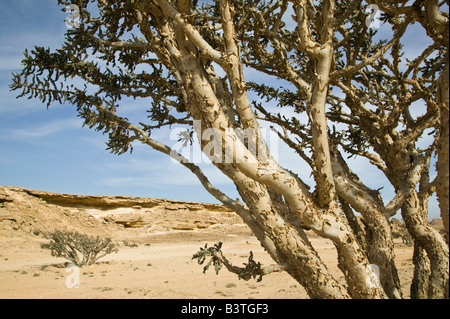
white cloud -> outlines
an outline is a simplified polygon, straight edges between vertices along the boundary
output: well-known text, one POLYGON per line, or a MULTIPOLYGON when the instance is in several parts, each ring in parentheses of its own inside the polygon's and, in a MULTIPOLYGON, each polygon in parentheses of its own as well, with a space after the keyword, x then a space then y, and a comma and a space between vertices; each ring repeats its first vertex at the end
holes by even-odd
POLYGON ((195 184, 199 184, 199 182, 194 175, 189 172, 185 171, 183 175, 179 173, 175 174, 173 170, 166 169, 153 172, 152 174, 146 173, 145 176, 133 176, 104 178, 100 182, 101 185, 109 187, 118 187, 122 188, 133 187, 147 187, 151 186, 153 188, 164 188, 168 186, 174 187, 179 186, 187 186, 195 184))
MULTIPOLYGON (((173 163, 168 156, 159 153, 149 148, 148 152, 137 154, 129 158, 122 161, 112 161, 97 169, 113 172, 119 172, 122 177, 106 178, 101 181, 102 184, 113 187, 126 185, 133 186, 140 186, 152 184, 157 180, 159 184, 165 186, 169 185, 176 186, 200 184, 196 176, 185 167, 178 163, 173 163)), ((198 164, 211 183, 217 186, 231 184, 232 182, 219 170, 212 164, 201 163, 198 164)))
POLYGON ((6 56, 2 54, 2 58, 0 60, 0 71, 12 71, 19 70, 21 67, 21 62, 23 58, 23 54, 12 55, 8 55, 6 56))
POLYGON ((109 178, 101 180, 99 184, 110 187, 118 187, 125 188, 123 187, 142 186, 147 186, 152 184, 151 178, 149 177, 122 177, 120 178, 117 177, 113 178, 109 178))
POLYGON ((24 53, 25 49, 30 50, 36 46, 41 46, 53 48, 57 48, 60 47, 64 39, 64 29, 57 30, 57 32, 48 30, 31 30, 30 29, 17 31, 13 36, 7 36, 1 37, 2 42, 2 46, 0 49, 1 60, 0 61, 0 70, 20 70, 22 67, 21 62, 24 57, 24 53))
POLYGON ((34 127, 29 126, 25 128, 13 129, 6 132, 5 137, 11 139, 32 139, 46 137, 68 129, 80 128, 82 123, 80 119, 64 119, 62 120, 56 120, 34 127))

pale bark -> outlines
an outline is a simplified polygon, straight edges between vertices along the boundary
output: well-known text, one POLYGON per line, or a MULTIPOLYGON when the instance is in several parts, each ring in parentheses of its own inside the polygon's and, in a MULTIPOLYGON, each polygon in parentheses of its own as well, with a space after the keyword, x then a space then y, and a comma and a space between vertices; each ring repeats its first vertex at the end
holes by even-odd
POLYGON ((430 263, 425 250, 418 242, 415 242, 414 245, 413 261, 414 267, 414 273, 413 278, 410 289, 410 295, 411 299, 428 299, 428 291, 430 272, 430 263))
MULTIPOLYGON (((421 242, 415 239, 414 244, 413 262, 414 266, 414 273, 410 288, 411 299, 428 299, 428 292, 430 276, 430 261, 424 248, 421 242)), ((429 188, 430 186, 429 177, 430 157, 428 157, 425 163, 420 180, 418 196, 419 208, 416 209, 422 220, 427 220, 428 202, 430 194, 429 188)))
MULTIPOLYGON (((426 214, 427 207, 423 207, 413 201, 417 198, 416 186, 421 178, 421 173, 425 164, 429 159, 433 148, 427 150, 425 155, 420 155, 415 145, 415 140, 422 135, 426 128, 432 128, 436 123, 438 118, 434 101, 425 99, 428 107, 426 115, 415 120, 407 117, 408 130, 404 132, 398 132, 392 129, 393 125, 386 125, 386 119, 398 117, 400 108, 408 107, 408 100, 412 93, 406 92, 403 97, 398 97, 398 101, 393 100, 391 115, 385 116, 383 112, 374 112, 367 108, 355 93, 355 87, 338 81, 337 85, 347 94, 347 104, 351 110, 360 120, 359 124, 367 136, 371 136, 373 141, 371 145, 383 161, 385 165, 376 165, 381 168, 396 190, 396 196, 383 208, 387 218, 391 217, 399 207, 402 207, 402 215, 411 234, 427 252, 428 257, 432 259, 430 263, 431 268, 428 293, 429 298, 442 298, 446 295, 444 287, 448 281, 448 247, 442 247, 442 237, 428 225, 426 214), (419 217, 421 211, 425 211, 425 217, 419 217), (440 282, 434 285, 433 282, 440 282), (443 286, 438 288, 439 284, 443 286)), ((373 162, 373 157, 362 151, 355 151, 354 154, 365 156, 373 162)), ((415 282, 415 291, 425 288, 417 286, 425 282, 421 280, 415 282)), ((367 205, 371 201, 361 200, 362 204, 367 205)), ((383 90, 382 86, 377 85, 377 90, 383 90)), ((359 191, 360 187, 353 188, 359 191)), ((339 187, 344 186, 340 182, 339 187)), ((416 273, 420 273, 419 268, 416 273)))
MULTIPOLYGON (((411 290, 414 295, 441 298, 449 295, 442 287, 448 287, 448 247, 440 236, 426 221, 426 202, 433 189, 425 178, 420 184, 423 189, 415 191, 419 178, 426 175, 432 148, 422 158, 413 145, 425 130, 436 124, 437 113, 430 112, 416 121, 405 115, 406 132, 396 132, 402 112, 406 113, 412 94, 408 91, 398 104, 391 96, 392 111, 385 117, 386 104, 375 112, 364 104, 352 79, 361 76, 390 50, 399 52, 399 41, 414 16, 408 16, 394 27, 395 33, 391 40, 370 54, 353 50, 345 66, 337 65, 336 59, 350 39, 349 33, 339 43, 335 44, 335 6, 342 5, 332 0, 323 0, 320 13, 312 0, 281 1, 268 4, 273 11, 267 13, 252 7, 253 16, 265 29, 259 28, 270 42, 274 53, 268 52, 255 35, 255 54, 262 54, 261 61, 245 61, 251 54, 239 52, 247 46, 239 42, 239 26, 235 25, 233 3, 228 0, 217 1, 214 16, 205 15, 205 25, 196 25, 200 12, 191 12, 191 0, 130 1, 132 27, 136 22, 146 40, 124 41, 114 38, 106 40, 95 30, 88 38, 93 47, 106 55, 116 50, 145 52, 140 59, 148 57, 147 53, 154 53, 148 64, 163 66, 170 79, 164 83, 172 95, 160 97, 153 81, 150 89, 145 89, 146 80, 134 87, 114 88, 112 96, 149 97, 188 115, 181 119, 173 117, 154 126, 134 125, 115 113, 115 106, 104 107, 97 97, 111 93, 111 87, 103 77, 93 78, 86 74, 77 74, 84 81, 99 88, 99 94, 88 101, 86 93, 65 92, 64 100, 78 93, 98 114, 84 115, 106 117, 111 128, 126 131, 115 141, 120 146, 137 140, 177 160, 197 177, 205 189, 217 199, 236 212, 249 227, 266 251, 279 266, 263 268, 261 275, 274 271, 285 270, 304 287, 311 298, 402 298, 396 266, 391 230, 388 219, 401 207, 404 220, 417 245, 415 256, 417 285, 411 290), (278 123, 285 131, 279 136, 296 150, 312 169, 315 183, 314 193, 297 175, 283 167, 271 157, 268 146, 263 139, 244 76, 244 62, 256 69, 290 81, 297 89, 298 105, 305 105, 310 122, 309 129, 297 134, 303 141, 298 145, 287 136, 287 130, 296 131, 280 118, 278 123), (355 115, 352 120, 339 113, 335 119, 344 119, 343 123, 357 125, 369 137, 373 150, 356 150, 356 155, 365 156, 386 175, 396 190, 396 196, 385 207, 377 191, 369 189, 350 171, 345 161, 334 152, 336 140, 329 136, 327 109, 330 84, 339 87, 348 98, 344 101, 355 115), (201 149, 221 172, 232 180, 245 204, 232 199, 211 184, 200 168, 167 146, 150 137, 150 130, 174 123, 193 124, 201 149), (332 241, 338 254, 338 266, 347 282, 344 286, 334 278, 308 239, 305 228, 332 241), (285 38, 279 32, 291 1, 297 30, 285 38), (209 135, 202 134, 209 129, 219 147, 233 140, 232 148, 245 149, 244 155, 222 149, 213 155, 209 135), (369 285, 370 264, 376 264, 380 269, 381 288, 369 285), (253 147, 248 145, 234 129, 253 129, 255 134, 250 137, 253 147), (276 57, 280 75, 273 69, 266 71, 267 57, 276 57), (203 28, 218 31, 211 43, 203 28), (361 213, 365 228, 361 227, 352 210, 361 213), (305 55, 305 61, 297 61, 285 54, 305 55), (218 65, 226 73, 222 79, 214 70, 218 65), (304 145, 310 146, 311 158, 306 156, 304 145), (269 14, 277 15, 274 22, 267 18, 269 14), (298 70, 306 65, 312 70, 298 70), (429 258, 429 277, 426 271, 429 258)), ((438 104, 440 108, 440 124, 436 186, 448 233, 448 118, 448 66, 438 81, 438 104)), ((440 33, 448 32, 444 24, 446 17, 440 14, 435 0, 428 0, 426 17, 440 33)), ((414 88, 425 97, 423 89, 416 80, 416 67, 437 48, 432 47, 414 63, 413 79, 404 79, 403 89, 414 88)), ((246 270, 235 266, 220 253, 216 257, 232 272, 241 274, 246 270)), ((358 4, 354 0, 338 20, 344 23, 358 4)), ((376 93, 389 93, 382 83, 370 83, 366 87, 376 86, 376 93)), ((399 76, 394 69, 393 74, 379 72, 379 76, 389 79, 399 76)), ((264 115, 269 118, 268 112, 261 106, 264 115)))
MULTIPOLYGON (((317 208, 305 185, 289 172, 282 168, 272 159, 265 163, 259 162, 257 158, 251 158, 251 161, 240 163, 239 158, 234 158, 233 169, 240 171, 252 180, 265 185, 283 196, 291 212, 296 216, 306 225, 322 236, 329 238, 335 243, 340 257, 339 264, 348 282, 350 296, 358 298, 382 298, 383 294, 377 288, 369 288, 366 284, 368 260, 355 239, 349 226, 342 218, 335 200, 325 209, 317 208), (261 168, 270 166, 271 173, 261 174, 261 168)), ((201 121, 205 128, 214 128, 222 133, 222 140, 225 141, 224 128, 230 127, 230 120, 224 112, 211 84, 199 64, 184 41, 189 37, 194 36, 192 33, 178 34, 179 50, 184 72, 181 85, 183 85, 190 101, 190 111, 194 118, 201 121)), ((283 223, 275 227, 267 224, 263 227, 265 232, 277 234, 271 239, 275 242, 281 238, 288 242, 288 238, 295 247, 282 249, 283 253, 300 251, 304 253, 308 259, 316 260, 307 249, 308 245, 301 241, 296 244, 298 240, 297 230, 283 227, 283 223)), ((252 128, 254 118, 250 112, 250 105, 246 96, 242 91, 242 86, 237 83, 233 93, 233 98, 239 113, 246 125, 252 128)), ((228 62, 230 78, 240 77, 241 83, 245 83, 238 66, 232 59, 228 62)), ((228 39, 230 52, 234 59, 240 58, 233 49, 232 39, 228 39)), ((322 82, 320 86, 322 96, 326 90, 322 82)), ((263 215, 266 220, 270 215, 270 211, 266 211, 263 215)), ((298 264, 298 262, 291 256, 288 261, 298 264)), ((325 100, 322 98, 320 108, 324 108, 325 100)), ((279 224, 280 218, 273 216, 274 221, 279 224)), ((200 144, 204 148, 206 141, 200 140, 200 144)), ((201 138, 202 132, 197 130, 197 135, 201 138)), ((279 242, 279 246, 284 246, 285 242, 279 242)), ((327 134, 325 129, 321 134, 327 134)), ((239 138, 234 138, 239 144, 239 138)), ((235 184, 240 181, 234 179, 235 184)), ((268 148, 263 142, 264 148, 268 148)), ((301 269, 300 265, 295 269, 301 269)), ((314 273, 309 273, 310 277, 314 273)), ((231 31, 225 28, 227 32, 231 31)))
POLYGON ((241 176, 241 181, 234 182, 241 187, 239 188, 241 195, 250 205, 252 211, 258 223, 273 240, 277 248, 286 258, 285 262, 292 266, 285 270, 304 287, 311 298, 350 298, 346 291, 328 272, 327 268, 323 262, 319 257, 301 228, 294 227, 278 213, 271 202, 269 194, 264 190, 264 186, 252 181, 245 177, 241 176), (246 184, 248 183, 253 184, 253 186, 246 184))
MULTIPOLYGON (((255 158, 251 163, 233 164, 234 168, 228 167, 224 164, 218 166, 224 173, 229 175, 238 186, 242 195, 247 201, 256 222, 272 240, 276 247, 278 253, 272 254, 275 260, 282 261, 285 257, 294 268, 287 271, 301 283, 305 286, 311 296, 315 298, 343 298, 347 296, 345 290, 331 278, 325 266, 307 240, 306 236, 300 233, 278 216, 274 214, 270 208, 270 198, 263 188, 259 192, 255 192, 258 186, 256 181, 249 179, 246 175, 258 174, 258 163, 255 158), (264 203, 252 203, 256 199, 264 203), (243 171, 245 175, 240 173, 239 169, 243 171)), ((224 112, 211 84, 199 63, 186 48, 184 41, 187 38, 180 33, 177 37, 180 49, 176 55, 178 61, 182 63, 185 71, 182 75, 180 84, 186 88, 187 95, 191 103, 191 113, 194 119, 200 120, 204 128, 215 128, 224 134, 224 128, 230 127, 230 119, 224 112)), ((202 133, 201 128, 197 128, 197 134, 201 139, 202 133)), ((201 146, 205 147, 207 141, 200 139, 201 146)), ((284 187, 278 182, 271 184, 279 186, 284 187)), ((243 104, 246 102, 241 100, 239 104, 243 104)), ((234 158, 235 162, 239 162, 238 158, 234 158)), ((296 191, 301 195, 304 191, 296 191)), ((244 107, 241 112, 247 112, 244 107)), ((226 136, 222 135, 222 141, 226 136)), ((236 136, 235 140, 240 141, 236 136)), ((307 209, 303 205, 303 210, 307 209)))
POLYGON ((405 222, 406 227, 414 239, 420 245, 426 250, 430 263, 430 273, 428 287, 428 298, 444 299, 448 297, 449 265, 449 251, 448 246, 443 238, 436 229, 429 225, 426 219, 422 218, 420 203, 419 198, 415 192, 410 195, 410 196, 402 208, 402 216, 405 222))
POLYGON ((386 294, 389 298, 400 299, 402 295, 400 287, 400 282, 395 264, 395 259, 393 239, 389 222, 385 215, 383 207, 360 185, 359 181, 352 180, 352 175, 348 168, 343 168, 342 160, 340 161, 333 157, 333 170, 338 194, 357 211, 360 212, 367 226, 369 236, 366 250, 368 254, 369 260, 372 264, 376 264, 380 269, 380 282, 383 287, 386 294))
POLYGON ((317 184, 316 189, 318 200, 318 204, 322 207, 329 205, 331 201, 336 200, 336 193, 331 165, 331 160, 328 133, 327 118, 326 119, 325 107, 328 91, 329 74, 331 66, 332 56, 333 51, 331 45, 327 45, 323 50, 317 59, 317 68, 316 73, 317 78, 313 83, 311 103, 308 112, 311 122, 312 149, 314 164, 314 176, 317 184))
POLYGON ((446 234, 447 245, 449 241, 449 104, 449 65, 448 61, 444 69, 441 73, 437 82, 438 96, 437 100, 440 110, 440 119, 438 147, 437 146, 438 159, 436 165, 437 172, 436 183, 436 191, 439 202, 439 205, 446 234))
MULTIPOLYGON (((448 297, 447 287, 449 276, 449 251, 448 246, 441 234, 428 223, 427 218, 427 199, 429 195, 427 189, 422 189, 418 192, 416 189, 412 189, 401 208, 401 213, 406 226, 409 232, 416 243, 425 250, 430 262, 430 275, 428 279, 428 298, 435 298, 439 299, 448 297)), ((388 177, 395 188, 399 191, 405 184, 405 180, 413 171, 418 176, 411 178, 417 180, 418 177, 423 187, 427 188, 428 169, 431 152, 429 151, 424 154, 419 156, 416 151, 411 149, 400 152, 395 151, 398 148, 393 148, 384 154, 385 161, 392 170, 388 177), (420 161, 424 171, 414 169, 420 161), (411 162, 415 157, 415 162, 411 162)), ((414 259, 420 264, 416 265, 416 274, 423 269, 422 263, 427 263, 419 259, 424 257, 423 255, 414 259)), ((417 286, 426 282, 420 278, 420 281, 415 280, 413 288, 417 291, 426 290, 422 287, 417 286)))

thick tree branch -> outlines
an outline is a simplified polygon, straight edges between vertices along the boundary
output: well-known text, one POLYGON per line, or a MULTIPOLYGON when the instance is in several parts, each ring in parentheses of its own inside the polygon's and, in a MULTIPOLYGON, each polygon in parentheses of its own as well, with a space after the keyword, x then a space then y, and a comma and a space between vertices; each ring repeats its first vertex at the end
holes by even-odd
POLYGON ((399 210, 415 188, 421 177, 421 173, 425 163, 424 160, 425 160, 423 156, 417 156, 414 163, 413 167, 409 171, 407 176, 403 184, 397 191, 395 196, 384 208, 385 214, 387 218, 394 216, 398 210, 399 210))
POLYGON ((223 65, 223 54, 210 46, 204 38, 200 34, 183 16, 175 7, 173 4, 165 0, 157 0, 164 12, 172 19, 181 27, 192 42, 197 46, 204 56, 219 64, 219 65, 223 65))
POLYGON ((314 57, 318 57, 320 54, 320 44, 315 41, 311 34, 309 27, 309 21, 307 13, 307 6, 308 8, 307 0, 292 0, 296 16, 295 17, 297 24, 297 28, 298 36, 300 40, 299 46, 305 53, 309 54, 314 57))

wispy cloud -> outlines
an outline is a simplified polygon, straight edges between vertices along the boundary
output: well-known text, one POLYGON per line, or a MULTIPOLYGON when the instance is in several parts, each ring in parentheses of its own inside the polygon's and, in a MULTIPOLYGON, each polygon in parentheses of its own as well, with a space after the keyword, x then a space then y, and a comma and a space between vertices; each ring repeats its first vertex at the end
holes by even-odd
POLYGON ((9 139, 30 139, 41 138, 56 134, 62 131, 70 129, 81 128, 81 119, 64 119, 62 120, 56 120, 34 127, 30 126, 23 128, 14 129, 8 130, 3 130, 3 134, 0 135, 0 137, 2 136, 9 139))
MULTIPOLYGON (((186 185, 199 184, 197 177, 181 164, 172 162, 169 157, 165 155, 161 155, 157 152, 149 149, 146 153, 137 155, 145 155, 140 157, 133 156, 128 159, 109 163, 98 169, 119 172, 121 177, 104 178, 101 183, 111 187, 128 185, 131 186, 140 186, 153 184, 157 180, 159 185, 164 186, 182 186, 186 185)), ((222 185, 231 184, 230 180, 212 164, 200 163, 199 165, 203 172, 214 185, 222 185)))
POLYGON ((117 187, 124 188, 131 187, 143 187, 162 188, 182 186, 187 186, 196 184, 200 184, 193 174, 175 175, 170 172, 164 172, 164 174, 160 174, 156 172, 153 174, 149 174, 145 176, 114 177, 102 179, 100 182, 101 185, 114 188, 117 187))
POLYGON ((23 54, 12 54, 8 55, 1 53, 2 56, 0 60, 0 71, 14 71, 19 70, 21 66, 21 62, 23 58, 23 54))

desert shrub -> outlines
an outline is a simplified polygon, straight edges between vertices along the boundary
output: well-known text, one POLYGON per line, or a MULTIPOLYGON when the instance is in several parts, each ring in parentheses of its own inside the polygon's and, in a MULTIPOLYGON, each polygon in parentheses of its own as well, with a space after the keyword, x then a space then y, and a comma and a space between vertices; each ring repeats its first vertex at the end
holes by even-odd
POLYGON ((58 230, 44 235, 50 242, 41 245, 41 248, 51 250, 51 255, 57 257, 62 257, 70 261, 79 267, 92 265, 99 259, 110 253, 119 251, 118 250, 117 246, 112 242, 110 238, 103 238, 91 236, 73 231, 58 230))

